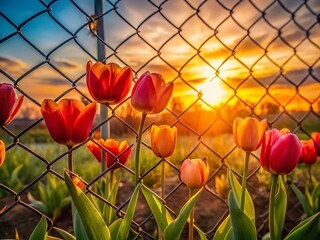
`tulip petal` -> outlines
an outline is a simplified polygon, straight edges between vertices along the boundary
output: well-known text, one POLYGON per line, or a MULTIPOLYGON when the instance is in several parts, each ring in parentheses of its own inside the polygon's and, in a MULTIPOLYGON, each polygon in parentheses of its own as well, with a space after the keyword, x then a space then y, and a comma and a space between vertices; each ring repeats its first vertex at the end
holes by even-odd
POLYGON ((236 146, 238 146, 239 148, 240 144, 240 143, 238 139, 239 138, 238 134, 238 130, 240 125, 243 121, 243 119, 239 117, 235 118, 235 119, 233 123, 233 132, 234 140, 236 144, 236 146))
POLYGON ((4 143, 1 139, 0 142, 0 168, 4 162, 6 155, 6 148, 4 143))
POLYGON ((128 94, 129 93, 132 82, 132 72, 131 68, 127 67, 125 67, 121 69, 118 74, 119 76, 114 86, 114 93, 113 100, 114 98, 113 104, 116 104, 122 101, 128 94))
POLYGON ((143 113, 150 113, 155 108, 156 104, 156 90, 153 84, 153 82, 150 76, 148 75, 147 75, 142 78, 139 78, 134 87, 132 92, 131 101, 132 106, 137 110, 143 113))
MULTIPOLYGON (((102 151, 101 147, 97 145, 97 144, 92 141, 88 141, 86 145, 87 147, 90 151, 95 157, 98 161, 99 162, 101 162, 102 155, 102 151)), ((101 143, 100 140, 102 140, 101 138, 99 141, 99 143, 101 143)))
POLYGON ((99 91, 100 93, 101 86, 100 88, 100 83, 99 78, 102 70, 104 66, 105 65, 100 62, 98 62, 92 65, 92 61, 88 61, 86 69, 86 80, 87 86, 91 96, 96 100, 98 100, 96 95, 96 91, 99 91))
POLYGON ((296 135, 289 133, 288 134, 282 135, 276 142, 273 146, 271 151, 270 158, 270 170, 275 174, 280 174, 282 175, 287 174, 294 170, 298 162, 301 150, 301 144, 299 140, 296 135))
POLYGON ((238 138, 240 143, 241 148, 245 151, 255 151, 257 148, 259 142, 260 142, 258 138, 259 136, 259 131, 260 123, 257 119, 253 118, 246 118, 240 125, 238 129, 238 134, 239 134, 238 138))
POLYGON ((72 134, 71 138, 72 142, 76 143, 80 143, 84 141, 88 138, 93 122, 96 113, 97 107, 97 106, 96 102, 93 102, 84 107, 84 108, 80 113, 76 119, 72 130, 72 134))
MULTIPOLYGON (((17 113, 17 112, 19 108, 14 107, 17 106, 16 94, 13 88, 13 84, 4 83, 0 84, 0 125, 6 125, 8 124, 12 121, 13 117, 12 115, 17 113), (14 113, 13 114, 15 108, 16 112, 14 113)), ((18 106, 20 107, 22 103, 23 102, 18 106)), ((21 100, 21 96, 19 101, 21 100)))
POLYGON ((24 98, 24 96, 20 96, 15 103, 13 107, 13 110, 9 119, 6 123, 7 124, 11 122, 18 112, 23 102, 24 98))
POLYGON ((165 89, 161 95, 157 100, 157 102, 154 109, 153 109, 151 113, 154 114, 162 112, 166 107, 171 97, 173 92, 173 88, 174 86, 173 82, 169 82, 171 83, 168 83, 165 89))
POLYGON ((67 132, 68 132, 64 118, 58 104, 52 100, 50 99, 45 99, 42 104, 41 107, 41 112, 43 116, 48 129, 51 136, 57 143, 64 144, 67 142, 67 132))
POLYGON ((158 135, 160 128, 158 126, 152 125, 151 130, 151 146, 154 153, 157 157, 161 157, 161 155, 159 151, 158 150, 157 143, 158 139, 158 135))

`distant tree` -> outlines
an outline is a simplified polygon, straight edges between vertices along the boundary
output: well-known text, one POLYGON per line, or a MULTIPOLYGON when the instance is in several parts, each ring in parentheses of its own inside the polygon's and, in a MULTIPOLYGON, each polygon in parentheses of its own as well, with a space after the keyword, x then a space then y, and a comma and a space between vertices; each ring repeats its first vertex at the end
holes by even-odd
POLYGON ((266 102, 261 105, 260 109, 263 114, 275 114, 279 113, 280 109, 279 105, 277 104, 275 104, 271 102, 266 102))
POLYGON ((174 113, 179 114, 183 112, 184 108, 184 104, 180 97, 174 97, 171 102, 171 108, 174 113))

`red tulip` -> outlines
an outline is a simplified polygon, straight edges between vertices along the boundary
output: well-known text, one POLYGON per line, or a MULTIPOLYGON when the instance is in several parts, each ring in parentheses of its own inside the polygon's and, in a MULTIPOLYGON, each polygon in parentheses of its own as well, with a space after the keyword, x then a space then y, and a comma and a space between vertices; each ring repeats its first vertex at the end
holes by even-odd
POLYGON ((311 135, 312 139, 313 139, 316 150, 317 156, 320 156, 320 132, 313 132, 311 135))
POLYGON ((300 141, 302 145, 302 149, 300 154, 299 161, 301 163, 312 164, 316 162, 317 158, 317 156, 314 142, 311 138, 310 140, 302 140, 300 141))
POLYGON ((193 189, 197 189, 205 185, 208 179, 209 175, 209 167, 206 162, 206 158, 205 160, 199 159, 186 159, 182 164, 180 170, 180 179, 188 188, 193 189))
POLYGON ((129 92, 131 86, 132 80, 132 70, 128 67, 121 68, 120 66, 115 63, 109 63, 105 64, 98 62, 94 64, 90 61, 88 61, 86 69, 86 82, 90 93, 93 98, 98 102, 104 104, 116 104, 124 100, 129 92))
POLYGON ((132 106, 137 110, 145 114, 154 114, 159 113, 164 110, 168 103, 171 97, 173 90, 173 82, 166 84, 163 78, 160 74, 147 72, 140 76, 135 85, 132 91, 131 102, 132 106))
POLYGON ((276 129, 273 129, 266 132, 266 136, 265 140, 262 144, 262 148, 260 158, 260 163, 263 168, 273 174, 284 175, 289 173, 294 170, 298 162, 301 149, 301 144, 297 136, 291 133, 282 132, 276 129))
POLYGON ((21 95, 18 99, 17 97, 12 84, 4 83, 0 83, 0 124, 1 126, 9 124, 11 122, 18 112, 23 102, 24 97, 22 96, 21 95))
MULTIPOLYGON (((121 155, 118 159, 118 160, 121 164, 125 164, 128 160, 128 158, 131 152, 131 148, 127 150, 128 146, 128 145, 127 141, 123 140, 124 141, 119 142, 111 138, 107 139, 108 140, 100 139, 98 140, 99 144, 109 151, 105 151, 106 155, 106 166, 109 167, 115 162, 115 158, 120 155, 121 155)), ((99 162, 101 162, 102 156, 102 148, 92 141, 87 142, 87 144, 88 148, 99 162)), ((119 167, 121 166, 117 165, 112 169, 120 168, 119 167)))
POLYGON ((95 102, 91 103, 86 106, 80 101, 75 99, 62 99, 59 103, 53 102, 55 101, 49 99, 45 99, 42 104, 41 108, 41 112, 44 118, 45 122, 52 137, 57 143, 65 145, 68 147, 71 147, 86 140, 88 138, 93 122, 96 111, 97 105, 95 102))

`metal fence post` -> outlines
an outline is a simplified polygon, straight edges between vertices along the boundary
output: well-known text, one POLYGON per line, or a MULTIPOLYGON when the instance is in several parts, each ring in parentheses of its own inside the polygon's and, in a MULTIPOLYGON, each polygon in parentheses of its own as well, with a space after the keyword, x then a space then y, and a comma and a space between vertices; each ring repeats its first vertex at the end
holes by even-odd
MULTIPOLYGON (((97 34, 99 38, 97 38, 97 54, 98 60, 105 63, 105 46, 103 42, 101 41, 104 41, 104 24, 103 17, 99 17, 103 14, 103 0, 95 0, 95 15, 96 19, 98 16, 97 23, 97 34)), ((105 139, 109 138, 110 134, 110 125, 108 121, 101 126, 100 131, 100 137, 104 139, 105 139)), ((108 118, 108 109, 105 105, 101 104, 100 105, 100 121, 103 121, 108 118)), ((105 161, 106 163, 106 157, 104 153, 102 153, 102 158, 101 167, 102 171, 105 171, 106 166, 105 161)))

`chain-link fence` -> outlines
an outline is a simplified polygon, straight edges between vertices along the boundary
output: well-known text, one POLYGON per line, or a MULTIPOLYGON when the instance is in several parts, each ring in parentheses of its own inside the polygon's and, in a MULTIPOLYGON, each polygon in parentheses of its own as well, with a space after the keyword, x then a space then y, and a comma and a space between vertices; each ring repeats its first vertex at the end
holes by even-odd
MULTIPOLYGON (((2 31, 0 37, 0 70, 1 82, 10 82, 25 99, 19 118, 1 130, 1 138, 6 139, 8 156, 1 170, 1 208, 5 206, 0 213, 0 238, 13 237, 15 227, 27 237, 42 213, 31 205, 27 198, 28 192, 36 192, 40 182, 47 182, 49 176, 63 180, 62 173, 68 151, 55 145, 51 141, 40 113, 41 102, 45 97, 57 100, 67 97, 80 99, 85 103, 92 100, 85 84, 85 64, 89 59, 117 63, 130 66, 134 73, 134 81, 145 71, 160 72, 166 80, 176 83, 172 99, 164 113, 148 117, 144 130, 142 152, 142 177, 145 183, 159 193, 159 165, 166 161, 165 203, 175 215, 187 200, 187 191, 178 178, 180 162, 187 158, 208 156, 210 168, 210 178, 196 208, 195 223, 211 238, 219 225, 228 213, 227 199, 216 191, 215 178, 224 174, 230 165, 241 177, 243 153, 235 147, 232 137, 232 122, 236 116, 254 116, 260 119, 267 118, 269 127, 286 127, 300 136, 310 137, 311 132, 319 129, 320 91, 319 85, 320 73, 320 6, 317 0, 311 1, 224 1, 220 0, 192 1, 124 1, 82 1, 64 0, 14 1, 1 1, 0 23, 2 31), (154 157, 150 149, 149 130, 153 123, 178 127, 177 149, 171 158, 165 160, 154 157), (28 222, 25 217, 33 219, 28 222)), ((120 104, 101 111, 101 118, 97 118, 90 138, 95 139, 100 136, 99 127, 104 127, 104 137, 112 137, 119 140, 126 139, 134 147, 140 115, 131 107, 129 97, 120 104)), ((252 153, 248 181, 248 189, 255 201, 257 232, 260 239, 267 231, 268 176, 259 170, 258 153, 252 153)), ((99 167, 83 143, 72 149, 75 157, 75 171, 87 184, 87 192, 99 197, 94 191, 96 182, 100 180, 99 167)), ((138 204, 133 226, 145 239, 154 239, 155 222, 142 197, 138 204)), ((116 207, 120 217, 125 210, 132 191, 133 163, 126 168, 121 169, 123 175, 116 207)), ((296 198, 290 193, 285 228, 286 233, 301 220, 303 212, 296 198)), ((71 213, 67 211, 52 224, 67 229, 71 227, 70 219, 71 213)))

